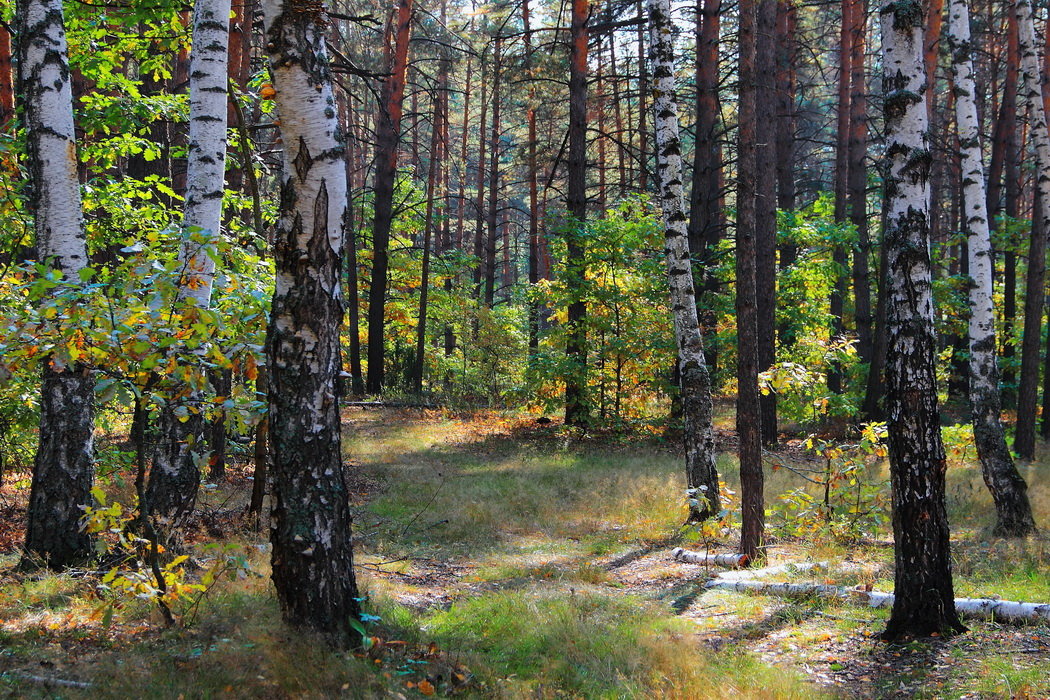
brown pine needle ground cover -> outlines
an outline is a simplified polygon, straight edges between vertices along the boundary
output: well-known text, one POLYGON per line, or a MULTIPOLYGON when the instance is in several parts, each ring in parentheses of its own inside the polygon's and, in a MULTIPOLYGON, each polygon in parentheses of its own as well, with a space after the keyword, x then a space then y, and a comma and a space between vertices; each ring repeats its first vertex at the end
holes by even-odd
MULTIPOLYGON (((13 697, 509 697, 710 698, 735 697, 1050 697, 1050 629, 1045 625, 1019 626, 971 620, 969 634, 890 647, 876 640, 887 613, 827 600, 787 600, 703 589, 712 572, 670 559, 683 531, 681 460, 673 444, 657 435, 579 435, 527 418, 368 408, 347 410, 346 452, 356 515, 357 558, 373 642, 367 653, 338 654, 282 628, 269 582, 265 537, 254 532, 241 514, 251 488, 247 466, 234 466, 230 480, 204 492, 192 539, 194 559, 205 567, 216 542, 235 543, 247 555, 254 571, 217 584, 197 605, 182 605, 180 626, 166 630, 148 601, 119 599, 109 620, 99 610, 113 599, 99 589, 100 571, 30 575, 12 570, 26 488, 13 477, 0 493, 0 544, 0 693, 13 697)), ((948 485, 958 594, 1050 602, 1050 545, 1044 537, 1020 542, 989 539, 990 503, 970 454, 955 452, 948 485)), ((844 544, 828 537, 782 538, 767 549, 769 563, 829 561, 826 572, 777 578, 892 589, 892 547, 885 533, 878 540, 844 544)), ((1026 467, 1038 520, 1050 523, 1050 468, 1042 460, 1026 467)), ((803 482, 785 468, 769 473, 768 501, 803 482)), ((796 443, 771 459, 813 467, 796 443)), ((706 544, 719 551, 733 550, 732 533, 706 544)), ((732 489, 734 463, 725 456, 719 466, 732 489)))

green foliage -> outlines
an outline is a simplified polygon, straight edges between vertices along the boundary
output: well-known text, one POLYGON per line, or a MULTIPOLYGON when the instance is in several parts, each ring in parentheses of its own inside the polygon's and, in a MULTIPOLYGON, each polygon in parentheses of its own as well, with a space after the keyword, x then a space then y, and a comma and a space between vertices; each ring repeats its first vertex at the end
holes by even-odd
MULTIPOLYGON (((604 421, 635 420, 652 414, 654 405, 670 393, 670 372, 674 362, 675 350, 664 265, 662 233, 655 210, 646 198, 626 200, 604 218, 586 222, 581 235, 586 251, 584 293, 587 304, 588 388, 595 411, 604 421)), ((531 293, 551 315, 556 324, 546 330, 537 353, 530 360, 530 390, 537 402, 549 411, 560 405, 566 373, 574 370, 564 355, 569 298, 563 263, 556 263, 552 280, 542 282, 531 293)), ((565 237, 556 233, 550 240, 554 260, 565 259, 565 237)))
POLYGON ((868 423, 861 426, 855 442, 846 444, 813 436, 805 440, 805 447, 823 460, 823 469, 817 470, 795 467, 782 463, 775 464, 774 469, 786 468, 803 477, 819 490, 815 496, 811 488, 801 487, 781 494, 772 510, 772 527, 779 535, 802 537, 827 536, 837 540, 850 541, 876 537, 879 530, 887 526, 889 506, 887 482, 873 475, 872 462, 886 457, 886 425, 881 423, 868 423))
POLYGON ((231 396, 209 394, 208 369, 231 369, 253 380, 260 364, 269 294, 266 283, 273 276, 267 263, 220 241, 214 241, 200 232, 151 232, 142 243, 127 244, 116 264, 82 269, 79 279, 70 279, 41 263, 22 267, 11 275, 13 282, 7 289, 0 332, 1 372, 8 376, 33 374, 42 361, 57 367, 80 367, 100 373, 96 389, 101 402, 116 400, 125 407, 140 396, 151 410, 174 404, 176 415, 187 417, 190 412, 202 412, 208 419, 223 411, 237 430, 244 431, 257 422, 264 408, 243 385, 237 384, 231 396), (205 309, 179 295, 182 264, 176 254, 182 236, 186 236, 225 261, 226 271, 216 278, 214 306, 205 309))

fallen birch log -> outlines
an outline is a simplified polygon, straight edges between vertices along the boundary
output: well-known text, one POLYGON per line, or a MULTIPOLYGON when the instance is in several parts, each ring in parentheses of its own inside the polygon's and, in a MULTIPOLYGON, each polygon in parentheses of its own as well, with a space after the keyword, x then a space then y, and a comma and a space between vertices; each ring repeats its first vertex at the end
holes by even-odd
MULTIPOLYGON (((784 597, 817 596, 849 600, 876 608, 891 607, 894 601, 894 595, 890 593, 812 583, 778 583, 749 580, 729 580, 717 578, 705 584, 705 588, 741 592, 752 592, 784 597)), ((982 619, 1002 619, 1016 621, 1050 620, 1050 604, 1041 604, 988 599, 956 598, 955 605, 957 612, 964 616, 982 619)))
POLYGON ((801 563, 790 563, 744 571, 731 571, 721 572, 717 575, 718 579, 729 581, 750 580, 774 575, 816 572, 826 572, 828 568, 828 562, 805 562, 801 563))
POLYGON ((6 672, 13 677, 18 678, 24 681, 51 686, 66 687, 80 689, 88 689, 92 688, 92 683, 69 680, 34 675, 18 671, 6 672))
MULTIPOLYGON (((750 563, 746 555, 734 553, 727 553, 717 554, 691 551, 679 547, 672 550, 672 555, 675 560, 687 563, 709 566, 718 566, 734 569, 743 569, 750 563)), ((788 573, 801 573, 813 571, 826 571, 828 567, 828 562, 806 562, 802 563, 791 563, 757 569, 721 572, 717 574, 718 578, 725 580, 739 580, 759 578, 772 575, 788 573)))
POLYGON ((684 562, 708 566, 717 566, 731 568, 745 568, 749 563, 748 555, 735 553, 723 553, 719 554, 689 551, 679 547, 672 550, 673 559, 684 562))

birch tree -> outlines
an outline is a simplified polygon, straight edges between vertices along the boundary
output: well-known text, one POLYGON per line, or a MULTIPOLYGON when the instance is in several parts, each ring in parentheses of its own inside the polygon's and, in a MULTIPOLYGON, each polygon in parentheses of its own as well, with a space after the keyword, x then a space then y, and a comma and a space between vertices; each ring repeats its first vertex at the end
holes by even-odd
POLYGON ((969 291, 970 316, 969 324, 970 378, 969 382, 974 436, 985 482, 991 493, 996 507, 996 535, 1021 536, 1034 531, 1035 527, 1025 481, 1017 471, 1005 439, 1000 417, 999 371, 996 355, 996 336, 992 292, 993 262, 982 159, 973 64, 973 48, 966 0, 949 0, 949 31, 946 37, 951 51, 954 82, 955 110, 961 154, 965 226, 968 233, 969 272, 972 279, 969 291))
MULTIPOLYGON (((62 0, 18 0, 15 11, 19 84, 26 138, 27 162, 32 187, 29 203, 41 258, 61 272, 68 279, 75 279, 88 262, 76 157, 71 81, 62 0)), ((93 377, 84 366, 60 366, 47 361, 42 374, 39 441, 33 468, 25 544, 25 564, 43 563, 57 569, 71 565, 92 552, 91 541, 80 525, 84 506, 92 503, 90 493, 93 481, 93 377)))
POLYGON ((936 337, 934 332, 929 230, 931 156, 927 136, 926 80, 923 62, 924 11, 920 0, 897 0, 884 3, 881 9, 883 45, 883 90, 887 163, 884 204, 885 216, 884 244, 887 258, 887 405, 895 551, 895 601, 884 639, 945 634, 964 629, 955 612, 947 515, 944 499, 946 460, 940 433, 935 376, 936 337))
POLYGON ((1035 185, 1037 189, 1037 200, 1041 205, 1034 208, 1033 217, 1040 217, 1040 221, 1033 221, 1029 258, 1030 264, 1026 295, 1025 327, 1022 356, 1021 382, 1018 400, 1018 419, 1015 449, 1023 459, 1033 459, 1035 444, 1035 416, 1037 399, 1038 369, 1045 263, 1046 236, 1050 229, 1050 137, 1042 94, 1039 50, 1035 38, 1031 0, 1014 0, 1014 10, 1018 24, 1020 64, 1019 91, 1029 110, 1031 138, 1036 152, 1035 185))
POLYGON ((340 423, 337 384, 341 366, 339 332, 342 317, 340 279, 344 218, 347 205, 347 181, 343 160, 345 148, 339 128, 326 46, 328 16, 322 5, 312 0, 264 0, 266 42, 284 146, 279 218, 275 239, 276 279, 266 350, 270 371, 269 412, 273 451, 272 576, 285 620, 291 625, 319 631, 339 646, 358 642, 355 626, 359 613, 351 543, 351 519, 340 451, 340 423))
MULTIPOLYGON (((190 103, 187 168, 182 240, 179 255, 181 272, 179 299, 192 301, 195 308, 206 309, 210 306, 215 268, 215 240, 220 233, 227 143, 227 97, 230 0, 197 0, 195 6, 190 65, 189 99, 190 103)), ((146 494, 145 509, 169 534, 182 525, 193 511, 200 482, 200 458, 203 451, 204 419, 198 411, 191 409, 186 420, 179 421, 171 405, 161 412, 158 429, 158 441, 146 494)), ((193 401, 200 394, 191 387, 183 387, 181 399, 193 401)))
POLYGON ((702 337, 699 329, 689 245, 682 178, 682 160, 674 76, 673 30, 670 0, 650 0, 651 57, 653 68, 653 84, 657 170, 665 235, 665 251, 680 372, 687 482, 690 493, 690 520, 701 521, 718 514, 721 509, 715 460, 715 443, 712 422, 711 383, 704 354, 702 337))

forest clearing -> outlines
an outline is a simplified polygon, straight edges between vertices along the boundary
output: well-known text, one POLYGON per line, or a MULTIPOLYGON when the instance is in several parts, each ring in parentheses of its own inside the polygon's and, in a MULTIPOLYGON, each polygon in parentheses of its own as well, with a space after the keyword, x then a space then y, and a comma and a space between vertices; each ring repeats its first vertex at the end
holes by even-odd
MULTIPOLYGON (((674 546, 699 547, 684 540, 679 449, 659 436, 578 435, 534 418, 486 413, 471 416, 413 409, 346 409, 348 476, 354 503, 356 562, 374 647, 354 655, 325 650, 308 639, 290 637, 281 625, 264 552, 266 538, 249 527, 243 513, 252 488, 241 468, 232 468, 228 483, 206 492, 191 527, 194 580, 220 543, 249 554, 250 574, 219 582, 197 605, 196 595, 179 604, 180 627, 166 629, 152 602, 124 594, 107 622, 98 611, 109 599, 98 591, 99 573, 13 574, 7 565, 15 559, 12 514, 26 497, 18 478, 1 492, 5 516, 0 593, 0 690, 10 697, 418 697, 433 693, 470 697, 800 697, 1043 697, 1050 693, 1050 626, 967 619, 970 631, 949 640, 935 638, 888 646, 877 640, 888 611, 819 598, 787 599, 703 589, 717 571, 672 560, 674 546)), ((957 595, 1043 602, 1050 600, 1050 542, 987 540, 989 504, 969 445, 950 460, 948 485, 957 595)), ((779 574, 770 580, 811 581, 892 591, 892 550, 886 520, 876 536, 850 542, 822 528, 802 536, 774 534, 768 548, 769 565, 825 561, 824 571, 779 574)), ((1049 516, 1048 463, 1044 456, 1028 467, 1036 516, 1049 516)), ((770 478, 768 506, 777 513, 785 494, 805 483, 782 468, 770 478)), ((815 462, 795 441, 774 457, 801 467, 815 462)), ((713 551, 735 552, 734 536, 717 535, 709 543, 713 551)), ((870 475, 888 497, 884 462, 875 459, 870 475)), ((733 439, 722 414, 718 431, 723 442, 733 439)), ((732 486, 733 472, 727 455, 719 460, 732 486)))
POLYGON ((14 697, 477 697, 481 698, 1050 697, 1050 455, 1050 298, 1046 276, 1050 215, 1050 17, 1046 2, 943 0, 327 0, 0 0, 0 691, 14 697))

